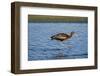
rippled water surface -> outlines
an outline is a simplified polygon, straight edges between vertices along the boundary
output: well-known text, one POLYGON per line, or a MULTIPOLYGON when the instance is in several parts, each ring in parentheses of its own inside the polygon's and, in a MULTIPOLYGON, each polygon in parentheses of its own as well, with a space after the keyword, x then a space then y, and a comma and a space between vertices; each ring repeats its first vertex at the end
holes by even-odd
POLYGON ((87 42, 88 36, 87 23, 29 23, 28 26, 28 59, 29 61, 36 60, 44 60, 61 59, 70 59, 87 58, 88 56, 88 40, 87 42), (76 33, 69 39, 62 42, 60 41, 55 40, 51 40, 50 36, 60 33, 66 33, 71 34, 69 33, 73 31, 74 32, 76 33))

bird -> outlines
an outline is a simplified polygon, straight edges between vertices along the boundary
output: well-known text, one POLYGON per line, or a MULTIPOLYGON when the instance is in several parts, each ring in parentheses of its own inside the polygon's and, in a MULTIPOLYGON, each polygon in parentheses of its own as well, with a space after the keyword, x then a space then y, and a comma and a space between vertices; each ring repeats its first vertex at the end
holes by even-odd
POLYGON ((51 40, 54 40, 63 41, 67 40, 71 38, 75 32, 71 32, 70 35, 65 33, 59 33, 55 35, 51 36, 51 40))

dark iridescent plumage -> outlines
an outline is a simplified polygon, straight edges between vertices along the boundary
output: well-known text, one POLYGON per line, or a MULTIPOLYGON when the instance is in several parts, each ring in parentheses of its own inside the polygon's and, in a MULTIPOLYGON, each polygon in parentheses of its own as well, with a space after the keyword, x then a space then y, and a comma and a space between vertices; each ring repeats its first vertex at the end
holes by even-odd
POLYGON ((53 39, 56 40, 63 41, 68 39, 71 38, 74 33, 75 32, 71 32, 70 35, 69 35, 65 33, 59 33, 55 35, 51 36, 52 41, 53 39))

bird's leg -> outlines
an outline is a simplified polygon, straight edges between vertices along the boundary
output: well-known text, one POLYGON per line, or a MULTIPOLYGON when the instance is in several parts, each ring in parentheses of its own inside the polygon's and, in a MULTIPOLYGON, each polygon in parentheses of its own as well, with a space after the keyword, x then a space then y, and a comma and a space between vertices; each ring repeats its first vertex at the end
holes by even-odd
POLYGON ((62 41, 58 42, 60 43, 61 49, 58 54, 59 58, 63 58, 64 56, 64 51, 63 50, 64 46, 64 42, 60 42, 62 41))
POLYGON ((63 40, 61 45, 62 45, 63 48, 65 45, 64 41, 63 40))

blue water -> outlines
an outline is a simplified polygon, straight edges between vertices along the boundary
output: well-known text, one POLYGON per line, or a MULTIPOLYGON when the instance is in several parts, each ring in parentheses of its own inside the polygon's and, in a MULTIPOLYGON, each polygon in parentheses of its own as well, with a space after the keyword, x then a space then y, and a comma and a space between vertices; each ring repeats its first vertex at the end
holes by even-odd
POLYGON ((44 60, 61 59, 72 59, 87 58, 88 56, 88 40, 87 42, 88 36, 88 30, 87 23, 28 23, 28 59, 29 61, 36 60, 44 60), (60 41, 55 40, 51 40, 50 36, 60 33, 65 33, 70 34, 71 31, 72 33, 72 31, 76 33, 69 39, 62 42, 60 41))

